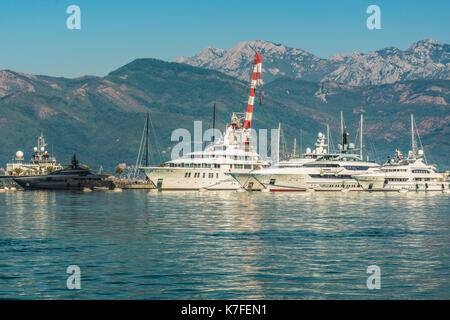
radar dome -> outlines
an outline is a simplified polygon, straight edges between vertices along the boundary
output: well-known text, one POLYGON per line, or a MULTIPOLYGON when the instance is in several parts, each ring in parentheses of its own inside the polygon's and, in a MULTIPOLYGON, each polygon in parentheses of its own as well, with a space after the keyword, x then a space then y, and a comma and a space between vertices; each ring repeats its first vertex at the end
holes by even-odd
POLYGON ((23 159, 24 155, 24 154, 23 152, 19 150, 19 151, 16 152, 16 158, 19 160, 23 159))
POLYGON ((41 147, 40 150, 42 152, 44 152, 45 148, 44 150, 44 147, 41 147))
POLYGON ((424 152, 421 148, 419 151, 418 149, 418 154, 421 155, 425 154, 424 153, 424 152))
POLYGON ((310 148, 306 148, 306 152, 307 154, 311 153, 311 149, 310 148))
POLYGON ((34 152, 37 152, 39 150, 37 149, 39 148, 35 147, 33 148, 34 152))
POLYGON ((323 135, 320 131, 318 134, 318 138, 322 138, 323 136, 323 135))

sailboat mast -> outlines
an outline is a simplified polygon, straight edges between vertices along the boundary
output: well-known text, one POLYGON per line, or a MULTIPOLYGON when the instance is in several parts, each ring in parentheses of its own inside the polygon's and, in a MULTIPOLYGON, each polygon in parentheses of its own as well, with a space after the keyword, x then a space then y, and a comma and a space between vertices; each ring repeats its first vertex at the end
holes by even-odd
POLYGON ((146 125, 146 134, 145 139, 146 137, 145 152, 146 155, 145 160, 145 167, 148 167, 149 163, 148 159, 149 157, 149 112, 147 112, 146 125))
POLYGON ((279 123, 278 128, 278 135, 277 139, 278 139, 277 143, 278 147, 277 148, 276 161, 277 165, 279 163, 280 155, 280 143, 281 127, 281 123, 279 123))
POLYGON ((361 114, 360 125, 360 159, 363 160, 363 114, 361 114))
POLYGON ((414 156, 418 155, 417 154, 417 144, 415 140, 414 127, 414 118, 412 113, 411 116, 411 135, 412 151, 414 156))
POLYGON ((296 138, 294 138, 293 154, 293 158, 295 158, 296 154, 296 138))
POLYGON ((330 133, 329 126, 327 123, 327 145, 328 153, 331 153, 330 146, 330 133))
POLYGON ((300 129, 300 156, 301 156, 303 148, 303 131, 304 130, 300 129))
POLYGON ((342 148, 344 148, 344 126, 343 117, 343 113, 341 110, 340 115, 340 122, 341 138, 342 148))
POLYGON ((212 140, 214 143, 215 139, 214 131, 215 127, 216 113, 216 103, 214 103, 213 106, 213 116, 212 123, 213 135, 212 139, 214 140, 212 140))

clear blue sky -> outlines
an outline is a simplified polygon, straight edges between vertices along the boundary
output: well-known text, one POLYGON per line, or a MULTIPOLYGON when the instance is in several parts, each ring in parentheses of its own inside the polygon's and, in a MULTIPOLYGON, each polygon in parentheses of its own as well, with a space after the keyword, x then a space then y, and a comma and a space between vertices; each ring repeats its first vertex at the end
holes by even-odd
POLYGON ((320 57, 327 58, 337 53, 357 51, 366 52, 389 46, 405 49, 414 41, 431 38, 450 43, 450 0, 405 1, 395 0, 381 1, 347 0, 343 1, 261 0, 257 1, 233 0, 186 1, 90 0, 1 0, 0 5, 0 69, 10 69, 26 73, 73 77, 89 74, 102 76, 136 58, 152 57, 170 61, 180 56, 192 56, 208 45, 228 49, 242 41, 251 40, 267 40, 306 50, 320 57), (367 30, 366 25, 366 7, 372 3, 381 7, 381 30, 367 30), (81 30, 67 30, 66 25, 66 9, 71 3, 81 7, 81 30))

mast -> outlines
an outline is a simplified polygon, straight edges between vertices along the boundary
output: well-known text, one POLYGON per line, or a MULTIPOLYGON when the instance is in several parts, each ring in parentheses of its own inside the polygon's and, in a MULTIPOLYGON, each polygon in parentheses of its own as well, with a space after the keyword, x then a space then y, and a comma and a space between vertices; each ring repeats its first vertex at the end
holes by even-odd
POLYGON ((330 146, 330 133, 329 126, 327 123, 327 141, 328 153, 331 153, 330 146))
MULTIPOLYGON (((214 103, 213 106, 213 116, 212 127, 213 131, 215 129, 216 113, 216 103, 214 103)), ((213 135, 213 143, 215 140, 215 135, 213 135)))
POLYGON ((303 148, 302 149, 303 136, 302 138, 303 132, 301 128, 300 131, 300 156, 301 156, 303 148))
POLYGON ((280 143, 281 127, 281 123, 279 123, 278 127, 277 144, 278 148, 277 146, 276 162, 277 164, 279 163, 280 155, 280 143))
POLYGON ((295 158, 296 154, 296 138, 294 138, 293 154, 293 158, 295 158))
POLYGON ((414 118, 412 113, 411 116, 411 133, 412 151, 414 156, 418 155, 417 154, 417 144, 415 139, 414 128, 414 118))
POLYGON ((262 60, 260 54, 257 52, 255 52, 256 57, 253 62, 253 73, 250 87, 250 91, 248 101, 247 109, 245 117, 244 126, 243 124, 244 129, 251 128, 251 125, 253 110, 255 95, 255 90, 256 86, 262 86, 263 82, 261 77, 262 65, 262 60))
POLYGON ((340 115, 340 122, 341 138, 342 148, 344 148, 344 128, 343 117, 343 113, 341 110, 340 115))
POLYGON ((146 125, 146 136, 145 153, 145 167, 148 167, 149 161, 148 162, 149 154, 149 112, 147 112, 146 125))
POLYGON ((216 104, 214 101, 213 107, 212 124, 213 134, 212 138, 212 142, 216 141, 215 140, 215 136, 214 131, 215 127, 216 115, 216 104))
POLYGON ((360 159, 363 160, 363 115, 361 112, 360 125, 360 159))

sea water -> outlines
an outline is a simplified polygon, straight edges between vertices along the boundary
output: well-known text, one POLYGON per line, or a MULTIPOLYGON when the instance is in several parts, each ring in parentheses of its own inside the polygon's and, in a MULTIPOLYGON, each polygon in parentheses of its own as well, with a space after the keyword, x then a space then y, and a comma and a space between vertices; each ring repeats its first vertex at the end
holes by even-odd
POLYGON ((191 192, 148 192, 144 190, 125 190, 121 193, 98 191, 89 193, 71 192, 10 191, 0 194, 0 299, 155 299, 450 299, 450 195, 441 193, 405 193, 325 192, 303 193, 191 192), (370 289, 368 267, 374 265, 379 268, 379 289, 370 289), (70 287, 72 272, 69 266, 77 266, 79 289, 70 287))

